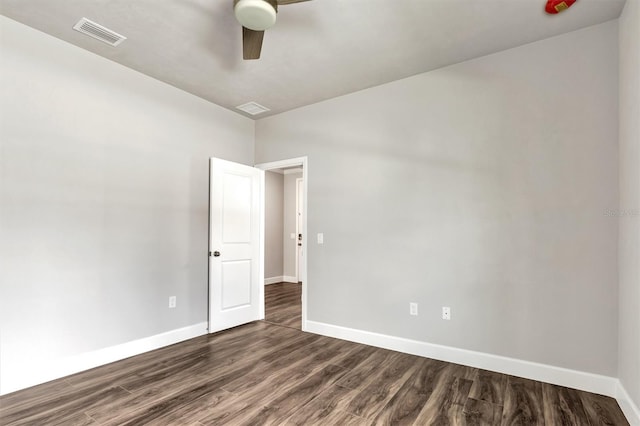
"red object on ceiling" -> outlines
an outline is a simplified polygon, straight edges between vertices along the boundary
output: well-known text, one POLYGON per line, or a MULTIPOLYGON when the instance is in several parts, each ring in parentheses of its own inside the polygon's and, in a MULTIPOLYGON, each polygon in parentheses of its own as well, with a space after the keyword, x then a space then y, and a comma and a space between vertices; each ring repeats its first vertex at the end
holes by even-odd
POLYGON ((572 6, 577 0, 548 0, 545 7, 545 11, 549 14, 556 14, 565 10, 572 6))

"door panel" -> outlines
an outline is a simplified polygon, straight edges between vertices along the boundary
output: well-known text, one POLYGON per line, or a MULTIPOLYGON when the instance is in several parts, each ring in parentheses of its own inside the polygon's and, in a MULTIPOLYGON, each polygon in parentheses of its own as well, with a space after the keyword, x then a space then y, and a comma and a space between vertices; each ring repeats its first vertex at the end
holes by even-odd
POLYGON ((226 172, 223 175, 223 188, 222 201, 224 204, 222 207, 222 219, 223 243, 250 243, 251 237, 251 204, 252 200, 251 181, 251 177, 247 176, 237 175, 226 172))
POLYGON ((264 171, 248 166, 218 159, 212 157, 210 180, 210 246, 209 269, 209 333, 215 332, 260 319, 261 306, 264 302, 261 283, 260 247, 261 193, 264 178, 264 171))
POLYGON ((251 261, 245 261, 230 262, 230 261, 222 263, 222 278, 221 282, 222 286, 221 293, 222 291, 221 303, 222 310, 246 306, 251 304, 251 261))

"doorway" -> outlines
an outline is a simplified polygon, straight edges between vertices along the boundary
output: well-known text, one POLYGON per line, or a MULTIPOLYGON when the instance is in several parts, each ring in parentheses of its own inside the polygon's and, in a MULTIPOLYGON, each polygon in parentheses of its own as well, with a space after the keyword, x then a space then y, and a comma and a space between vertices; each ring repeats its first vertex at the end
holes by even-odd
MULTIPOLYGON (((280 232, 282 248, 282 273, 275 276, 267 272, 269 265, 263 268, 266 274, 264 283, 265 311, 265 320, 280 325, 306 330, 307 272, 307 218, 305 213, 307 204, 307 157, 301 157, 292 159, 260 164, 256 165, 256 168, 281 174, 281 182, 283 182, 283 194, 287 194, 286 199, 283 195, 282 228, 280 232), (284 181, 289 184, 289 193, 284 188, 284 181), (296 309, 298 313, 296 319, 296 309)), ((263 222, 266 228, 262 233, 261 257, 263 261, 269 257, 267 251, 274 250, 274 244, 268 236, 271 219, 267 218, 263 222)), ((265 190, 264 206, 269 204, 268 198, 272 192, 265 190)))

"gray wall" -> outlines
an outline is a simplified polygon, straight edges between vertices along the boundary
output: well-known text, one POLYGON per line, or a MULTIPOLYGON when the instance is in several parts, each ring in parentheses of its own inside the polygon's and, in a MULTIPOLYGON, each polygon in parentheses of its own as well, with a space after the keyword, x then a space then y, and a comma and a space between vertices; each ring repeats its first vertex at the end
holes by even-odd
POLYGON ((296 278, 296 261, 297 239, 291 239, 289 234, 296 234, 296 220, 297 216, 296 207, 296 179, 302 178, 302 172, 285 174, 284 179, 284 235, 283 262, 284 277, 296 278))
POLYGON ((283 203, 284 175, 276 172, 266 171, 265 176, 265 278, 282 277, 283 273, 283 203))
POLYGON ((619 222, 620 239, 619 246, 620 308, 619 341, 619 378, 637 406, 640 407, 640 2, 636 0, 628 0, 620 19, 619 37, 620 43, 620 197, 619 213, 611 218, 619 222))
POLYGON ((608 375, 616 375, 617 339, 617 222, 605 217, 604 210, 618 205, 618 132, 617 22, 608 23, 416 76, 258 121, 256 125, 256 163, 308 155, 309 160, 308 205, 309 246, 308 319, 316 321, 608 375), (411 318, 408 313, 409 302, 419 302, 420 316, 411 318), (452 307, 452 321, 440 320, 441 306, 452 307), (313 235, 324 232, 324 245, 315 245, 313 235))
POLYGON ((214 156, 253 165, 254 122, 124 67, 0 16, 2 63, 0 70, 0 156, 0 374, 3 383, 29 380, 30 370, 48 360, 63 358, 207 321, 208 158, 214 156), (177 295, 177 309, 168 309, 168 296, 177 295))
MULTIPOLYGON (((392 83, 260 121, 256 127, 256 163, 308 155, 310 160, 309 225, 311 234, 325 232, 325 245, 317 246, 311 238, 309 265, 309 319, 620 377, 636 404, 640 405, 640 265, 639 216, 602 214, 611 210, 636 212, 640 190, 638 1, 628 1, 620 23, 620 153, 615 144, 617 130, 616 26, 613 22, 392 83), (441 305, 452 306, 453 319, 446 324, 438 318, 441 305), (420 302, 420 317, 408 317, 408 301, 420 302)), ((249 120, 0 16, 1 41, 0 101, 0 383, 16 379, 43 360, 67 357, 206 321, 207 221, 207 157, 214 156, 252 165, 254 124, 249 120), (178 295, 178 308, 167 309, 168 295, 178 295)))

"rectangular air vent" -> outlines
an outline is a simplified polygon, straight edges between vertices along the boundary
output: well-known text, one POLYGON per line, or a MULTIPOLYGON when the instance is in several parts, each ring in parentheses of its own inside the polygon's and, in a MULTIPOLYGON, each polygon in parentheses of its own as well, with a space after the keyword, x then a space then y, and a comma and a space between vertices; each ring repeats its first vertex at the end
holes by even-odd
POLYGON ((251 115, 256 115, 269 111, 269 108, 267 108, 255 102, 249 102, 247 103, 236 107, 236 108, 247 113, 251 115))
POLYGON ((75 30, 99 40, 104 42, 112 46, 117 46, 127 38, 113 31, 86 18, 82 18, 73 28, 75 30))

